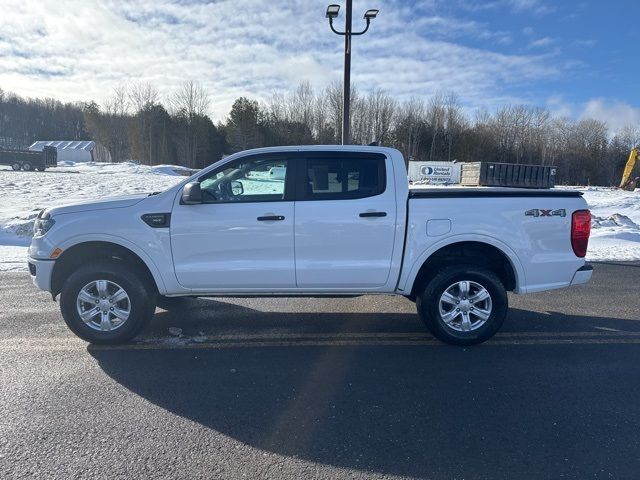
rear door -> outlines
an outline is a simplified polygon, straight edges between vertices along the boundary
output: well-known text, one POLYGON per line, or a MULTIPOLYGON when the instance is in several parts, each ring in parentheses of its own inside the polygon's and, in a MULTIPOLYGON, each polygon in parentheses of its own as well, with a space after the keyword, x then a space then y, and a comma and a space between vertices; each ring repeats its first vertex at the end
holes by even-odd
POLYGON ((298 165, 297 172, 294 233, 295 237, 296 285, 303 289, 373 289, 386 285, 389 276, 395 238, 396 214, 396 200, 392 167, 383 154, 355 152, 314 152, 304 154, 298 165))

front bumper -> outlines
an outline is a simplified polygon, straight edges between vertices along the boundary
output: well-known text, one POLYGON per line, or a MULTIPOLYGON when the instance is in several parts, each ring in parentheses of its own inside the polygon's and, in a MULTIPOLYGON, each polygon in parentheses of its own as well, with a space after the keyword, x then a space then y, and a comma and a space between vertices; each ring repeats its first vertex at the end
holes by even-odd
POLYGON ((55 262, 54 260, 35 259, 29 256, 28 261, 29 270, 32 281, 36 287, 47 292, 51 292, 51 277, 55 262))
POLYGON ((593 271, 593 265, 586 264, 576 271, 571 282, 571 285, 578 285, 588 283, 591 279, 593 271))

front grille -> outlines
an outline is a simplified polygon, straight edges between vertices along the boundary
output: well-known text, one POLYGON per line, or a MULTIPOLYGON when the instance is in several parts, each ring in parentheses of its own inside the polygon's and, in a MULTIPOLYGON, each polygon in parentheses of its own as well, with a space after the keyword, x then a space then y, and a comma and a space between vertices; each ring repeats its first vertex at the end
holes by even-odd
POLYGON ((28 262, 29 269, 30 273, 32 276, 36 276, 36 265, 30 262, 28 262))

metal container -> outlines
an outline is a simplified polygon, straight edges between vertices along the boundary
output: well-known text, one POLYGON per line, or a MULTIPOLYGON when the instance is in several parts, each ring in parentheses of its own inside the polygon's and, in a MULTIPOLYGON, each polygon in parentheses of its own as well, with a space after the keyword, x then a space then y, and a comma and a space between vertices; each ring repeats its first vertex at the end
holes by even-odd
POLYGON ((531 165, 488 162, 471 162, 462 164, 460 184, 464 186, 493 186, 527 188, 554 188, 557 169, 553 166, 531 165))

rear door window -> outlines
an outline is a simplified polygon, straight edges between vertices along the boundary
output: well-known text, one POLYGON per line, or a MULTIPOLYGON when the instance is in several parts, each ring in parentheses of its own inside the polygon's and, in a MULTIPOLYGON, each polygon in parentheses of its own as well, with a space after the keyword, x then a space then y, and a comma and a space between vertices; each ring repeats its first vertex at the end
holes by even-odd
POLYGON ((327 154, 306 159, 305 166, 302 170, 301 174, 302 191, 299 197, 304 200, 331 200, 363 198, 378 195, 384 192, 386 185, 384 155, 343 155, 327 154))

